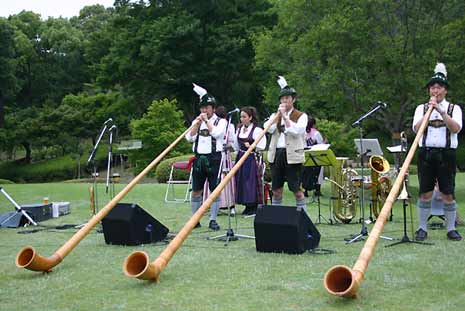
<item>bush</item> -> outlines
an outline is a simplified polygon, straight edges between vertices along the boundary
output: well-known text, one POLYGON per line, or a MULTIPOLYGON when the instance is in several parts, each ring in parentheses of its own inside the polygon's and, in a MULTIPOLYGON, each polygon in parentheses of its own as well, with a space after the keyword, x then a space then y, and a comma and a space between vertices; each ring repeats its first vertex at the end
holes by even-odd
MULTIPOLYGON (((132 138, 141 140, 143 144, 143 148, 135 151, 130 154, 131 162, 136 163, 140 162, 149 164, 155 156, 159 154, 181 135, 185 130, 184 121, 182 112, 176 109, 176 100, 169 101, 168 99, 157 101, 153 101, 147 111, 141 119, 135 119, 131 121, 131 134, 132 138)), ((170 152, 174 156, 185 154, 190 152, 191 146, 186 139, 182 139, 176 147, 170 152)))
MULTIPOLYGON (((171 171, 171 167, 174 162, 183 161, 187 161, 194 155, 190 154, 191 155, 184 155, 171 158, 163 160, 157 166, 155 170, 155 177, 159 183, 165 183, 168 181, 170 172, 171 171)), ((175 170, 172 177, 176 180, 188 180, 189 176, 189 171, 183 170, 175 170)))
MULTIPOLYGON (((34 163, 28 164, 16 161, 0 163, 0 176, 15 182, 44 182, 59 181, 76 178, 77 174, 77 164, 76 159, 68 155, 67 156, 59 157, 49 160, 39 161, 34 163)), ((106 167, 106 155, 103 148, 98 151, 95 159, 97 167, 106 167)), ((85 169, 86 157, 81 157, 81 169, 85 169)))
POLYGON ((13 184, 15 183, 9 180, 4 179, 0 179, 0 184, 13 184))

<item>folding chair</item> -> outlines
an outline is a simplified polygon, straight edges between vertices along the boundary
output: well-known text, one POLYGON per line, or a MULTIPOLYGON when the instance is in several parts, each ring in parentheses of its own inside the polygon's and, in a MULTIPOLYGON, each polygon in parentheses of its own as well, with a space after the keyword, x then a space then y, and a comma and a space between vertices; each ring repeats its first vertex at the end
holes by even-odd
POLYGON ((165 203, 184 203, 190 201, 190 194, 191 188, 190 186, 192 182, 192 164, 195 157, 191 157, 188 161, 181 161, 172 163, 169 179, 167 182, 167 186, 165 194, 165 203), (178 170, 184 170, 189 172, 189 176, 188 180, 174 180, 175 169, 178 170), (177 185, 187 185, 185 191, 184 198, 177 198, 175 189, 177 185))

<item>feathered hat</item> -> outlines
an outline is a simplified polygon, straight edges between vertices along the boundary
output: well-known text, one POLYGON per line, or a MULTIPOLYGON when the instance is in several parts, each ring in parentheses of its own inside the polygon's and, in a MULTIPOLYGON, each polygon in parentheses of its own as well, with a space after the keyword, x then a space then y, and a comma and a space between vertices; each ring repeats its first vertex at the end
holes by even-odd
POLYGON ((194 88, 193 89, 196 94, 199 95, 199 106, 201 107, 210 105, 214 107, 216 105, 216 101, 214 97, 210 94, 207 91, 207 90, 194 83, 193 84, 194 88))
POLYGON ((278 78, 277 82, 279 85, 281 89, 280 91, 279 98, 289 95, 293 97, 297 97, 297 93, 295 89, 289 86, 286 80, 283 76, 278 76, 278 78))
POLYGON ((449 85, 447 79, 447 73, 445 65, 442 63, 437 63, 435 68, 434 70, 434 74, 431 78, 426 86, 428 88, 434 84, 437 83, 444 86, 448 89, 449 85))

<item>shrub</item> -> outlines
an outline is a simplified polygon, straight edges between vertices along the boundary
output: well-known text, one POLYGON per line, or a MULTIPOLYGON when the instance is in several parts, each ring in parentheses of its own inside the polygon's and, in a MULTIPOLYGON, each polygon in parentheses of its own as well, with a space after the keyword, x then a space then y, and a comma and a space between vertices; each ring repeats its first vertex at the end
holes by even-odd
MULTIPOLYGON (((154 157, 161 153, 166 148, 185 131, 182 112, 176 109, 176 100, 169 101, 168 99, 157 101, 153 101, 147 111, 142 118, 131 121, 131 134, 133 138, 142 140, 143 148, 130 154, 131 161, 134 163, 142 162, 143 163, 150 163, 154 157)), ((190 144, 183 138, 171 153, 173 155, 182 155, 190 152, 190 144)))
MULTIPOLYGON (((183 161, 187 161, 194 155, 185 155, 174 157, 161 161, 157 166, 155 170, 155 177, 159 183, 165 183, 168 181, 170 172, 171 171, 171 167, 174 162, 183 161)), ((188 180, 189 176, 189 171, 183 170, 175 170, 172 177, 176 180, 188 180)))

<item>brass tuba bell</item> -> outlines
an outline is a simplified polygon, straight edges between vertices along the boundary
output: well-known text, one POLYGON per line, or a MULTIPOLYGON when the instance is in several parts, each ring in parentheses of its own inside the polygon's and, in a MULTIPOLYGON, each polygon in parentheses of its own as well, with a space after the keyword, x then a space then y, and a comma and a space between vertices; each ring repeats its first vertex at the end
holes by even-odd
POLYGON ((379 177, 379 175, 387 173, 390 169, 389 163, 386 159, 381 156, 377 155, 372 155, 368 161, 368 165, 371 170, 371 192, 372 196, 371 201, 371 210, 373 215, 377 218, 382 208, 391 188, 391 179, 388 177, 379 177))

